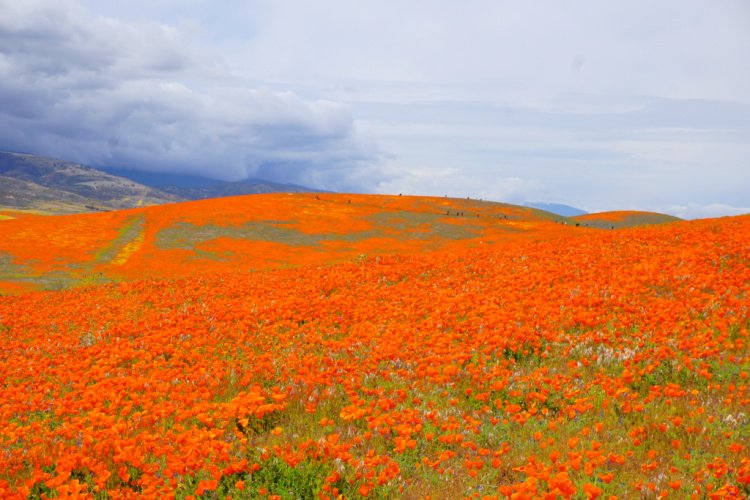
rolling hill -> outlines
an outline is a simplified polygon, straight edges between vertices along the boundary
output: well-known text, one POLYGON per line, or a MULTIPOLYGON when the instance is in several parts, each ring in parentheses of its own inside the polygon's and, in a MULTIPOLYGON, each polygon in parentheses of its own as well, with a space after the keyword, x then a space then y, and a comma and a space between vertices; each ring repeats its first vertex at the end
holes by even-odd
POLYGON ((124 178, 111 175, 96 169, 72 162, 20 153, 0 152, 0 207, 28 210, 36 210, 54 213, 73 213, 120 209, 181 201, 180 197, 154 189, 124 178))
POLYGON ((68 287, 76 284, 153 277, 175 277, 221 271, 244 271, 345 261, 364 255, 420 252, 481 245, 501 244, 524 239, 549 238, 569 231, 566 218, 532 208, 466 199, 322 193, 283 193, 210 199, 94 214, 83 214, 54 217, 34 216, 2 221, 0 232, 0 290, 68 287))
POLYGON ((612 211, 596 213, 577 215, 570 218, 583 226, 605 229, 615 229, 648 225, 655 225, 676 222, 682 220, 677 217, 665 214, 653 212, 635 211, 612 211))

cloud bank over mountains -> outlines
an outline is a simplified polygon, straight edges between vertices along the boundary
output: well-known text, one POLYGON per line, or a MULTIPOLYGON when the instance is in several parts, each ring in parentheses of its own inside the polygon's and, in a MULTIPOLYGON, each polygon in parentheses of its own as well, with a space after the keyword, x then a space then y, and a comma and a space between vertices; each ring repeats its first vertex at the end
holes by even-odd
POLYGON ((354 189, 358 184, 359 169, 379 163, 381 154, 373 142, 358 136, 351 113, 344 104, 322 99, 304 99, 290 91, 279 91, 232 80, 211 51, 195 46, 186 33, 168 25, 149 21, 127 22, 95 15, 73 1, 24 1, 4 0, 0 2, 0 132, 3 148, 57 156, 90 164, 194 173, 231 181, 259 175, 270 179, 354 189))
POLYGON ((89 164, 198 174, 230 181, 253 176, 335 190, 466 196, 512 202, 538 200, 571 204, 592 211, 626 208, 661 211, 693 217, 747 212, 750 186, 750 6, 746 1, 650 0, 543 2, 481 0, 459 3, 446 1, 234 0, 219 3, 206 0, 0 0, 0 148, 56 156, 89 164))

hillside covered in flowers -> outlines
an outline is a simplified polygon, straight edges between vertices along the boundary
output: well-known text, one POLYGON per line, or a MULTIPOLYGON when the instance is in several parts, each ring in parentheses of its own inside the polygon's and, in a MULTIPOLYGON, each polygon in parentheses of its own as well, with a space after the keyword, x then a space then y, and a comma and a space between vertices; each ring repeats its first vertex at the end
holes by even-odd
POLYGON ((0 498, 50 498, 71 495, 95 498, 176 497, 213 498, 746 498, 750 493, 750 316, 750 216, 610 230, 581 227, 545 212, 471 200, 307 194, 240 198, 66 217, 27 217, 0 221, 0 265, 4 266, 0 302, 0 498), (57 279, 63 290, 34 292, 57 279))

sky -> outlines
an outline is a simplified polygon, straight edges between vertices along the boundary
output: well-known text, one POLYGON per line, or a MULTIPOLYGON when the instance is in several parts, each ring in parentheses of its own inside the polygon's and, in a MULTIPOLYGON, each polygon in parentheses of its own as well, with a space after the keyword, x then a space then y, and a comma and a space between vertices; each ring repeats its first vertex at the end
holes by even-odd
POLYGON ((337 191, 470 197, 514 203, 535 202, 565 203, 590 211, 626 209, 651 210, 691 218, 750 213, 750 3, 746 0, 574 0, 563 2, 552 0, 359 0, 222 0, 0 0, 0 149, 58 157, 95 166, 202 175, 223 180, 259 178, 337 191))

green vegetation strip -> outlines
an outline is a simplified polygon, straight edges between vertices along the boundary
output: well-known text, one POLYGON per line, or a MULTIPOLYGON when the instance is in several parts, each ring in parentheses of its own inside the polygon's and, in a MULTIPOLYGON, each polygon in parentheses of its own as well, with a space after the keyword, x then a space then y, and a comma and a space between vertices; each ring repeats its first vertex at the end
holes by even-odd
POLYGON ((36 274, 29 266, 14 263, 12 255, 5 253, 0 253, 0 281, 15 283, 24 285, 28 284, 32 285, 35 289, 44 290, 56 290, 73 286, 81 282, 81 280, 72 276, 68 273, 64 271, 57 271, 41 274, 36 274))
POLYGON ((342 241, 353 242, 366 240, 372 238, 392 236, 404 240, 429 239, 465 239, 477 236, 483 227, 478 222, 468 227, 442 222, 444 215, 425 213, 400 211, 398 212, 383 212, 366 217, 367 221, 372 223, 377 227, 368 230, 349 233, 306 233, 292 227, 283 227, 293 222, 267 221, 248 222, 238 226, 199 225, 183 222, 162 230, 156 235, 156 246, 162 249, 183 249, 194 250, 196 246, 202 243, 220 238, 244 239, 277 243, 293 246, 317 246, 326 241, 342 241))
POLYGON ((120 229, 118 234, 112 242, 104 248, 98 251, 95 255, 95 262, 102 263, 111 262, 120 252, 123 248, 142 234, 145 223, 145 218, 143 214, 138 214, 128 219, 124 226, 120 229))
POLYGON ((0 253, 0 280, 7 281, 14 281, 29 276, 30 272, 26 266, 15 264, 13 261, 13 256, 6 253, 0 253))

